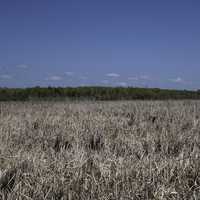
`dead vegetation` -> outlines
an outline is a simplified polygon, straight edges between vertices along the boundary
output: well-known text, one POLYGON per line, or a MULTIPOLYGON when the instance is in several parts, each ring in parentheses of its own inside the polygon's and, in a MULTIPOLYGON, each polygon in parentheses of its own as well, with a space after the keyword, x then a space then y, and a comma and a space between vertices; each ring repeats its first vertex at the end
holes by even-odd
POLYGON ((122 102, 57 102, 1 103, 0 124, 0 200, 23 200, 27 199, 46 200, 100 199, 104 200, 153 199, 186 199, 200 199, 200 101, 160 101, 154 102, 146 101, 122 102))

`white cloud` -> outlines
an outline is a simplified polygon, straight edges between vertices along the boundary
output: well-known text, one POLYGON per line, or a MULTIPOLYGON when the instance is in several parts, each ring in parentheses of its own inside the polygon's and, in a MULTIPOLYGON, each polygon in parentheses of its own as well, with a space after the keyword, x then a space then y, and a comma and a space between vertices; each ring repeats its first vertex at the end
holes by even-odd
POLYGON ((116 78, 120 77, 120 75, 116 73, 109 73, 107 74, 106 75, 106 76, 116 78))
POLYGON ((63 79, 61 78, 63 77, 59 76, 53 75, 55 76, 51 76, 46 79, 46 80, 55 81, 59 81, 63 79))
POLYGON ((29 65, 25 64, 20 64, 16 66, 18 68, 25 69, 29 68, 29 65))
POLYGON ((178 77, 174 79, 169 79, 169 81, 176 83, 183 83, 185 81, 180 77, 178 77))
POLYGON ((69 72, 65 72, 65 75, 69 76, 73 76, 74 74, 74 72, 68 71, 69 72))
POLYGON ((0 75, 0 78, 3 79, 11 79, 12 77, 13 76, 6 74, 2 74, 4 75, 0 75))

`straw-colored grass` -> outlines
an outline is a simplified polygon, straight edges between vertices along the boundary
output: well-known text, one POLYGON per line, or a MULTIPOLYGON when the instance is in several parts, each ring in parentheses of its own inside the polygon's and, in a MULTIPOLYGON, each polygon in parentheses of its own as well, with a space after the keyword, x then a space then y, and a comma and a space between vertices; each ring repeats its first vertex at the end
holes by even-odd
POLYGON ((91 102, 36 102, 18 103, 12 102, 0 103, 0 199, 17 200, 72 200, 76 199, 85 200, 112 200, 167 199, 186 199, 200 199, 200 102, 196 101, 145 101, 91 102))

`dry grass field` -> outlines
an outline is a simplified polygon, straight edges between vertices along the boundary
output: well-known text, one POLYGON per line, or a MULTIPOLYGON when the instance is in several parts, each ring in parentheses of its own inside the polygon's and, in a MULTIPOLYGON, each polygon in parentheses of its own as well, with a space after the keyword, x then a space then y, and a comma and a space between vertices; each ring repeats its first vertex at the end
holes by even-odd
POLYGON ((17 200, 90 200, 107 200, 176 199, 200 199, 200 101, 143 101, 83 102, 14 102, 0 103, 0 200, 17 200))

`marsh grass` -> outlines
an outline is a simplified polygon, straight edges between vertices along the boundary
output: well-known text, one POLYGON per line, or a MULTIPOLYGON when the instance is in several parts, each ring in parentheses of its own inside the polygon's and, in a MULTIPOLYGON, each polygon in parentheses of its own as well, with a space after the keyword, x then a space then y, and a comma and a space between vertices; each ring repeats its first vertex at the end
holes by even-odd
POLYGON ((16 103, 12 102, 0 103, 0 199, 15 200, 13 199, 56 200, 90 199, 115 200, 134 199, 200 199, 200 101, 143 101, 95 102, 85 102, 38 102, 16 103))

